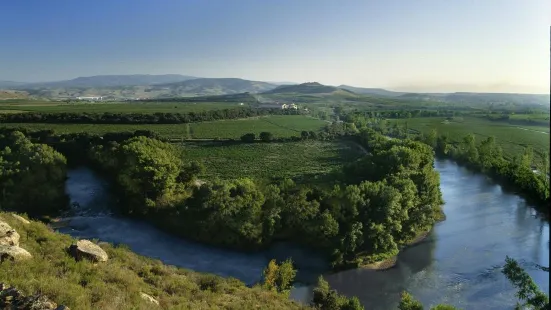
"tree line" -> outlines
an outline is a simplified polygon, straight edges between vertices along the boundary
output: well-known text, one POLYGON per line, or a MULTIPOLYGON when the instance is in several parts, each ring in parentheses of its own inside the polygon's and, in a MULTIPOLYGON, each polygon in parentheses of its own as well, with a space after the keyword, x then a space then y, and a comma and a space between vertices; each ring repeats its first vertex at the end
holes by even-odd
POLYGON ((177 113, 161 113, 159 112, 150 114, 146 113, 112 113, 108 112, 102 113, 71 113, 67 112, 59 113, 40 113, 36 112, 16 113, 8 113, 0 114, 0 123, 39 123, 80 124, 176 124, 233 119, 245 118, 268 115, 295 115, 301 112, 290 109, 264 109, 242 108, 234 108, 232 109, 224 109, 203 111, 199 112, 177 113))

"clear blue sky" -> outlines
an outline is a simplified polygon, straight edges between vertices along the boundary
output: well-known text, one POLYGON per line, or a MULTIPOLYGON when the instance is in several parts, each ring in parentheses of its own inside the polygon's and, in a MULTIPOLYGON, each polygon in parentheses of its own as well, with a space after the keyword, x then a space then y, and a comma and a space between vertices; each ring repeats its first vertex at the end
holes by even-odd
POLYGON ((175 73, 205 77, 237 77, 256 80, 301 82, 312 81, 335 85, 342 84, 419 91, 448 91, 453 90, 490 91, 549 92, 551 0, 399 0, 372 1, 366 0, 211 0, 18 0, 0 2, 0 80, 25 81, 48 81, 103 74, 160 74, 175 73))

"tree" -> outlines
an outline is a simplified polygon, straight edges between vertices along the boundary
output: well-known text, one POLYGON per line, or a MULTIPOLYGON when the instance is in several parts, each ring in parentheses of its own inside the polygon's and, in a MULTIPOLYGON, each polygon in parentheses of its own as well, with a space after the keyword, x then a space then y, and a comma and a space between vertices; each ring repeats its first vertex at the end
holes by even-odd
POLYGON ((125 197, 130 208, 130 212, 146 213, 148 208, 156 208, 163 207, 163 204, 170 203, 175 194, 182 190, 180 183, 177 181, 182 171, 183 163, 181 158, 176 150, 172 145, 153 139, 140 136, 128 140, 122 143, 116 154, 122 160, 119 160, 119 170, 116 178, 118 183, 124 191, 125 197), (160 204, 161 201, 165 203, 160 204))
MULTIPOLYGON (((507 256, 505 265, 502 272, 507 278, 518 290, 516 296, 525 303, 521 304, 517 303, 515 309, 522 309, 545 310, 550 309, 549 299, 547 295, 540 291, 529 275, 525 272, 515 260, 507 256)), ((423 305, 409 294, 409 293, 403 291, 399 307, 400 310, 423 310, 423 305)), ((458 309, 450 305, 440 304, 431 308, 431 310, 455 310, 458 309)))
POLYGON ((318 279, 318 283, 313 292, 313 299, 310 305, 316 309, 325 310, 363 310, 364 308, 357 297, 347 298, 344 296, 340 295, 334 290, 330 289, 328 282, 324 280, 321 275, 318 279))
POLYGON ((293 264, 291 259, 288 259, 279 265, 276 262, 273 258, 263 272, 264 278, 264 282, 262 286, 266 289, 269 290, 275 291, 282 294, 288 295, 292 288, 292 284, 296 275, 296 269, 293 268, 293 264))
POLYGON ((307 140, 309 138, 309 134, 308 131, 302 131, 301 133, 301 137, 303 140, 307 140))
POLYGON ((261 140, 265 142, 269 142, 269 141, 273 140, 273 134, 269 132, 261 132, 259 136, 260 140, 261 140))
POLYGON ((432 128, 434 129, 429 130, 431 131, 426 135, 425 139, 425 143, 432 147, 432 148, 436 148, 438 138, 436 129, 432 128))
POLYGON ((249 133, 242 135, 240 139, 242 140, 241 141, 248 143, 251 143, 255 141, 256 137, 254 133, 249 133))
POLYGON ((412 297, 409 293, 405 292, 403 292, 401 298, 398 308, 400 310, 423 310, 423 305, 417 300, 412 297))
POLYGON ((528 307, 530 309, 538 310, 549 309, 549 300, 548 296, 541 292, 531 278, 520 266, 515 260, 507 256, 505 265, 502 272, 507 278, 518 290, 516 296, 525 303, 521 304, 517 303, 517 308, 519 309, 528 307))
POLYGON ((64 156, 49 146, 42 144, 34 144, 21 132, 16 131, 3 138, 0 145, 5 145, 4 149, 0 151, 0 209, 26 213, 32 216, 47 215, 54 215, 68 207, 68 197, 65 193, 66 167, 66 160, 64 156))

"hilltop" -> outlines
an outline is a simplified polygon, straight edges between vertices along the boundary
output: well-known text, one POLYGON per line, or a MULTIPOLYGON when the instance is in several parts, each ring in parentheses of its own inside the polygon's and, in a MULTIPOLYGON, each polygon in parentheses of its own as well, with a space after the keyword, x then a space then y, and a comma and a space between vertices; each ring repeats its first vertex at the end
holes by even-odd
POLYGON ((170 90, 171 94, 182 96, 197 96, 214 95, 233 94, 249 92, 254 93, 259 93, 274 89, 277 85, 259 81, 254 81, 235 78, 201 78, 199 79, 194 79, 181 82, 157 85, 151 89, 152 91, 163 90, 170 90))
POLYGON ((341 93, 346 92, 344 93, 355 94, 351 91, 342 89, 337 87, 324 85, 317 82, 309 82, 296 85, 286 85, 280 86, 272 90, 267 91, 262 94, 285 94, 289 93, 302 94, 317 95, 324 94, 341 93))

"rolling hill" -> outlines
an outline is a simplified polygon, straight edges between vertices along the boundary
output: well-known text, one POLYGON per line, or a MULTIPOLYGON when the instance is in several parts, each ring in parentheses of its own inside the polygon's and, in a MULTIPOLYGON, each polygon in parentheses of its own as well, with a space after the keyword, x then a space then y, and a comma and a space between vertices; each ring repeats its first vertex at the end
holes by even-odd
POLYGON ((274 89, 265 92, 262 94, 303 94, 310 95, 333 94, 335 93, 340 94, 347 94, 354 95, 354 92, 336 87, 324 85, 316 82, 309 82, 296 85, 286 85, 280 86, 274 89))
POLYGON ((276 85, 265 82, 247 80, 236 78, 201 78, 175 83, 156 85, 151 88, 151 91, 157 91, 161 90, 170 91, 171 96, 201 96, 214 95, 235 94, 248 92, 253 93, 261 93, 276 88, 276 85))
POLYGON ((345 85, 341 85, 337 88, 348 90, 358 94, 361 94, 377 96, 392 97, 396 97, 404 94, 406 93, 400 92, 389 91, 381 88, 368 88, 356 87, 345 85))

